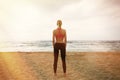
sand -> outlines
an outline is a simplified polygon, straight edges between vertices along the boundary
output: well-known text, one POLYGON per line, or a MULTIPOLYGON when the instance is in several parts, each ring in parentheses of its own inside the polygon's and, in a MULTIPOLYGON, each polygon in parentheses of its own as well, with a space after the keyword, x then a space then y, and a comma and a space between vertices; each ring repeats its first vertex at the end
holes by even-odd
POLYGON ((64 77, 62 68, 61 59, 59 55, 58 66, 57 74, 56 78, 53 74, 53 53, 51 52, 1 52, 0 55, 0 80, 120 80, 120 52, 67 52, 67 58, 66 56, 67 64, 67 75, 68 76, 64 77))

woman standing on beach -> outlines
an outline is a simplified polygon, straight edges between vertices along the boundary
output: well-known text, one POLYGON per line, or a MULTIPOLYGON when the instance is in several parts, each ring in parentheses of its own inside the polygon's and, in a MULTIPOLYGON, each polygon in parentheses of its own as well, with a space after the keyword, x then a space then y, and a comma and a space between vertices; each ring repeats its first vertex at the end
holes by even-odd
POLYGON ((60 20, 57 21, 57 27, 58 25, 57 29, 53 30, 53 40, 54 54, 54 66, 53 64, 54 72, 55 77, 57 74, 56 75, 57 69, 57 65, 59 53, 59 49, 60 50, 62 62, 63 71, 65 76, 66 76, 66 45, 67 41, 66 30, 61 28, 62 24, 62 21, 60 20))

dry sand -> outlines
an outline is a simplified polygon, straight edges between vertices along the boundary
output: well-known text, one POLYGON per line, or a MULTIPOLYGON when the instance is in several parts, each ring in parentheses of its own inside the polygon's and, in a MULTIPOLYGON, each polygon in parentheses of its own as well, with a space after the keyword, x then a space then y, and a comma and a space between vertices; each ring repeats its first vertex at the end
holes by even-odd
POLYGON ((66 60, 67 58, 67 75, 65 78, 63 75, 61 60, 60 56, 59 55, 58 65, 57 76, 56 78, 53 74, 53 53, 51 52, 10 52, 2 53, 1 51, 0 56, 0 80, 120 80, 120 52, 68 52, 67 55, 66 60))

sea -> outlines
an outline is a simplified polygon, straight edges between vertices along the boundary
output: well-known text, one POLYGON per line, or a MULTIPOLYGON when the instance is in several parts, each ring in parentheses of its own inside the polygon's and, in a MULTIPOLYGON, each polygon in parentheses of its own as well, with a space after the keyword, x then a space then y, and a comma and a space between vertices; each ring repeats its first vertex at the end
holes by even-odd
MULTIPOLYGON (((100 40, 96 41, 92 41, 82 40, 83 41, 79 40, 70 40, 72 41, 68 41, 67 44, 66 51, 71 52, 113 52, 120 51, 120 40, 108 41, 102 41, 104 40, 100 41, 102 40, 98 41, 100 40)), ((50 40, 45 40, 41 41, 12 41, 0 42, 0 52, 52 52, 53 50, 52 41, 50 40)))

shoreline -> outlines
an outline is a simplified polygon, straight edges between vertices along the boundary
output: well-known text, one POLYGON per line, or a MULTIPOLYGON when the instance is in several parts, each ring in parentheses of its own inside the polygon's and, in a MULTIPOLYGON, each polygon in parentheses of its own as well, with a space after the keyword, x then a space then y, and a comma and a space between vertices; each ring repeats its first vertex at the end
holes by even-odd
MULTIPOLYGON (((32 51, 34 52, 30 51, 0 51, 0 53, 53 53, 53 51, 32 51)), ((84 52, 80 51, 82 52, 78 51, 66 51, 66 53, 120 53, 120 51, 88 51, 84 52)))

